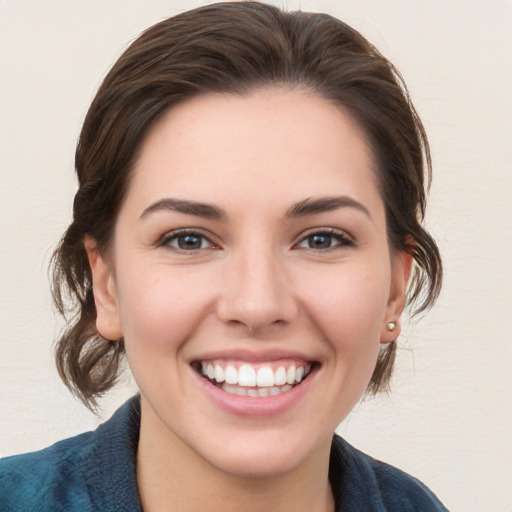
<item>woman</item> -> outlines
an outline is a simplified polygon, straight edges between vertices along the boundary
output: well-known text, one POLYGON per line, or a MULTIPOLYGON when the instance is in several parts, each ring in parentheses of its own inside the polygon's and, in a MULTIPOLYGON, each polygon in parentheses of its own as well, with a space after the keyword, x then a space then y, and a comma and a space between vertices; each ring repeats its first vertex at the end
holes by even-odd
POLYGON ((405 298, 421 312, 433 304, 441 285, 441 263, 436 244, 422 226, 430 160, 426 136, 396 69, 358 33, 338 20, 322 14, 286 13, 261 3, 219 3, 184 13, 151 27, 127 49, 104 80, 85 119, 76 154, 79 189, 75 197, 73 220, 54 256, 54 295, 59 311, 68 315, 68 327, 57 344, 57 363, 64 382, 89 407, 114 384, 124 355, 141 392, 97 430, 59 443, 41 452, 6 459, 0 464, 1 510, 279 510, 430 511, 446 509, 422 483, 394 468, 365 456, 332 433, 364 392, 385 390, 391 374, 405 298))

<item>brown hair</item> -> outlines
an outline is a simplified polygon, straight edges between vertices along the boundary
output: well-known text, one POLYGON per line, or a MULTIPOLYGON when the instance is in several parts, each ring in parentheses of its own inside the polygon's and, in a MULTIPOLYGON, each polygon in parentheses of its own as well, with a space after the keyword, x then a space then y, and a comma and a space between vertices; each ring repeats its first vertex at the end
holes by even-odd
MULTIPOLYGON (((344 23, 328 15, 299 12, 290 13, 256 2, 214 4, 186 12, 158 23, 147 30, 124 52, 103 81, 87 113, 78 143, 75 162, 79 185, 73 204, 73 219, 53 257, 53 293, 55 304, 68 322, 56 346, 56 359, 59 372, 67 386, 89 407, 96 406, 96 399, 116 382, 124 349, 122 339, 115 343, 101 337, 95 327, 96 314, 90 270, 84 246, 84 235, 92 236, 101 251, 107 250, 137 154, 146 133, 161 115, 174 105, 194 96, 211 92, 243 94, 265 86, 300 87, 343 106, 363 128, 372 148, 387 216, 388 235, 392 249, 410 251, 416 263, 408 294, 409 304, 417 303, 416 312, 423 311, 432 305, 440 291, 442 272, 440 256, 435 242, 421 225, 424 217, 431 162, 425 133, 400 74, 362 35, 344 23)), ((397 347, 392 342, 382 351, 368 388, 373 393, 388 386, 397 347)))

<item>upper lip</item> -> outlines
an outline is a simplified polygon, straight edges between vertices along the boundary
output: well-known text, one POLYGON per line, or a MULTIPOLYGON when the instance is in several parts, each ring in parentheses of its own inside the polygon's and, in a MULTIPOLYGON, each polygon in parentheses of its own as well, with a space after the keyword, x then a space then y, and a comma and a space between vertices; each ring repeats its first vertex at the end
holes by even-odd
POLYGON ((197 361, 222 360, 232 360, 253 363, 262 363, 283 360, 295 360, 299 362, 312 363, 316 361, 314 357, 299 351, 275 349, 253 350, 245 348, 236 348, 234 349, 228 349, 204 352, 196 355, 190 359, 191 363, 197 361))

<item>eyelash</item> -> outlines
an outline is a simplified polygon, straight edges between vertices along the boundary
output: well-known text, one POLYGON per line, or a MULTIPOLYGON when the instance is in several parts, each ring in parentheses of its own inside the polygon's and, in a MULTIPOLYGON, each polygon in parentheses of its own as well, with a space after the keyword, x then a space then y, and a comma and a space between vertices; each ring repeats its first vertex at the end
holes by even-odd
POLYGON ((302 247, 302 248, 311 250, 326 251, 335 250, 342 247, 354 247, 355 243, 353 239, 343 231, 333 228, 315 228, 301 237, 300 241, 295 245, 300 248, 300 244, 310 241, 311 242, 314 237, 326 237, 337 242, 335 244, 328 247, 321 248, 317 247, 302 247))
POLYGON ((209 239, 210 238, 196 229, 179 229, 166 234, 160 238, 157 244, 158 248, 164 246, 175 251, 190 254, 200 250, 209 249, 216 249, 219 247, 209 239), (178 241, 182 237, 187 237, 185 236, 201 239, 201 246, 205 240, 210 245, 207 247, 203 247, 188 249, 181 247, 176 247, 172 245, 172 241, 178 241))
MULTIPOLYGON (((159 247, 166 247, 175 251, 187 254, 191 254, 201 250, 210 249, 217 249, 220 247, 210 240, 210 238, 196 229, 179 229, 166 234, 160 238, 156 245, 159 247), (201 247, 187 249, 183 247, 179 247, 179 238, 188 236, 201 240, 201 247), (171 245, 175 240, 178 244, 178 247, 171 245), (205 241, 209 245, 206 247, 202 246, 205 241)), ((300 248, 323 252, 333 250, 342 247, 353 247, 356 245, 353 239, 344 232, 340 230, 332 228, 315 228, 301 237, 301 238, 294 246, 294 248, 300 248), (304 243, 312 243, 315 237, 323 237, 328 238, 330 242, 335 241, 336 243, 327 247, 300 247, 304 243)))

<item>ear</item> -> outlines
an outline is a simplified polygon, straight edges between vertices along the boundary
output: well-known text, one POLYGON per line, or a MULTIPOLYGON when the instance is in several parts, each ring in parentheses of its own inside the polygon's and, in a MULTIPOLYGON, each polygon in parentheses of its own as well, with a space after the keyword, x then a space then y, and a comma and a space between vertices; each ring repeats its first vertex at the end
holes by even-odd
POLYGON ((123 337, 121 326, 114 276, 112 269, 100 252, 98 248, 95 240, 87 235, 84 240, 84 244, 87 254, 92 276, 95 305, 97 314, 96 323, 96 327, 100 335, 109 340, 116 341, 123 337))
POLYGON ((405 297, 412 267, 412 255, 405 251, 401 251, 395 254, 392 261, 390 293, 386 310, 386 315, 384 319, 381 334, 381 343, 389 343, 395 341, 398 337, 401 331, 400 318, 403 312, 405 305, 405 297))

